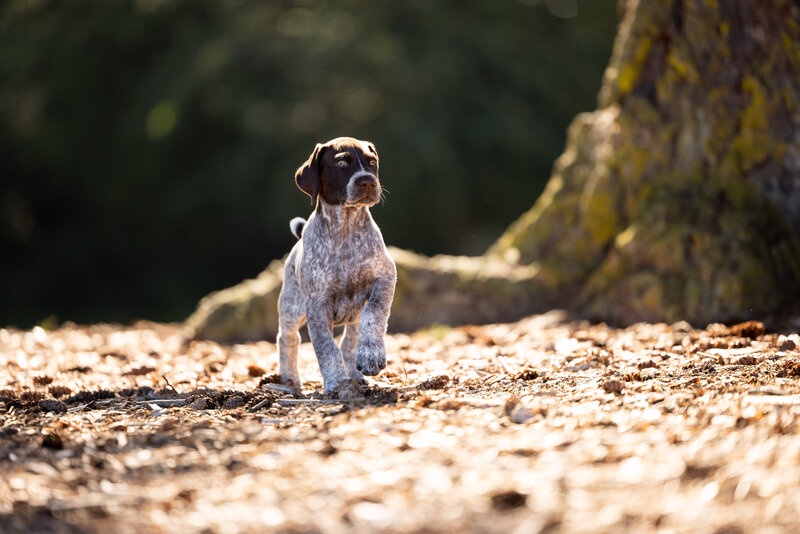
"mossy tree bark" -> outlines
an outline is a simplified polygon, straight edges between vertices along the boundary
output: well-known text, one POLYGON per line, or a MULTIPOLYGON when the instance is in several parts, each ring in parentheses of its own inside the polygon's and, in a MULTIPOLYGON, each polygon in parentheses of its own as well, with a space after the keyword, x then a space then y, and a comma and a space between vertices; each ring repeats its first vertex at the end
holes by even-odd
POLYGON ((579 288, 569 304, 592 316, 618 322, 685 319, 696 322, 741 318, 774 310, 798 292, 800 215, 800 9, 794 1, 758 2, 675 0, 668 2, 628 2, 599 99, 599 111, 575 119, 566 151, 559 161, 543 198, 498 241, 492 252, 518 250, 522 263, 539 262, 564 276, 560 282, 579 288))
MULTIPOLYGON (((773 312, 800 294, 800 6, 795 1, 678 0, 655 2, 625 1, 613 55, 604 78, 597 111, 577 116, 569 130, 567 145, 542 196, 483 256, 475 258, 425 258, 395 249, 399 273, 398 289, 390 327, 401 331, 437 322, 450 324, 506 320, 554 306, 566 307, 589 317, 617 323, 687 320, 698 324, 747 318, 773 312)), ((192 335, 222 340, 274 337, 279 270, 275 264, 261 276, 270 280, 254 290, 250 282, 205 298, 188 323, 192 335)))

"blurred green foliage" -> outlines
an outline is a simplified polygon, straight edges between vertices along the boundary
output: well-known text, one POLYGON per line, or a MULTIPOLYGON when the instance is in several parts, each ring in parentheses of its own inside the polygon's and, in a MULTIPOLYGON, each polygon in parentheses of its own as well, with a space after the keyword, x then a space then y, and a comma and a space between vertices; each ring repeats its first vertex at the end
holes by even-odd
POLYGON ((0 323, 26 327, 49 316, 76 321, 182 320, 205 293, 256 275, 270 260, 284 255, 292 245, 287 220, 310 212, 309 199, 294 187, 293 173, 318 141, 345 134, 372 140, 378 147, 387 202, 373 210, 388 243, 426 253, 480 253, 506 226, 534 202, 563 146, 566 126, 576 112, 593 108, 616 27, 616 0, 570 0, 248 1, 160 0, 116 1, 7 0, 0 10, 0 323))

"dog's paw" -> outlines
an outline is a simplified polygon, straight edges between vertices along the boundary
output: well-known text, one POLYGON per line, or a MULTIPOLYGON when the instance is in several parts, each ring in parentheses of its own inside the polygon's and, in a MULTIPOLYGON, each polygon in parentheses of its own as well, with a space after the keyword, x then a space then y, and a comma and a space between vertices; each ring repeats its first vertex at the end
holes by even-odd
POLYGON ((347 365, 347 372, 349 379, 361 386, 365 386, 369 384, 369 380, 355 367, 355 362, 347 365))
POLYGON ((364 375, 371 376, 377 375, 380 371, 386 367, 386 358, 385 347, 382 339, 374 340, 369 340, 363 339, 359 341, 356 357, 356 367, 358 371, 364 375))
POLYGON ((350 400, 358 398, 362 396, 361 387, 355 380, 348 379, 342 381, 334 390, 326 394, 333 398, 337 398, 340 400, 350 400))
POLYGON ((302 389, 302 382, 298 374, 292 373, 281 373, 280 378, 280 383, 284 385, 295 389, 299 391, 302 389))

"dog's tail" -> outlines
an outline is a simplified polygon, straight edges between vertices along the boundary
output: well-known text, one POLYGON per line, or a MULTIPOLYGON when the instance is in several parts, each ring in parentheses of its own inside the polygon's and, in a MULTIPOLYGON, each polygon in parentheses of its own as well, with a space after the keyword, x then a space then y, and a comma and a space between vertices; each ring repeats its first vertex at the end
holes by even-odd
POLYGON ((300 217, 295 217, 290 221, 289 226, 292 233, 297 239, 301 239, 303 229, 306 223, 306 220, 300 217))

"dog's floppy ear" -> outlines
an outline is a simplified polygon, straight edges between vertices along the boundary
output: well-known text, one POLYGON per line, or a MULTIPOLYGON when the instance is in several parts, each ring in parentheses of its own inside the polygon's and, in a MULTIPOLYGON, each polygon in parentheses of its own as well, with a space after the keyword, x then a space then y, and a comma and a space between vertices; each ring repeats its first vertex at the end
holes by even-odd
POLYGON ((306 162, 301 165, 297 170, 295 174, 295 180, 298 187, 312 198, 312 204, 316 205, 317 200, 321 187, 321 159, 326 145, 318 143, 306 162))

